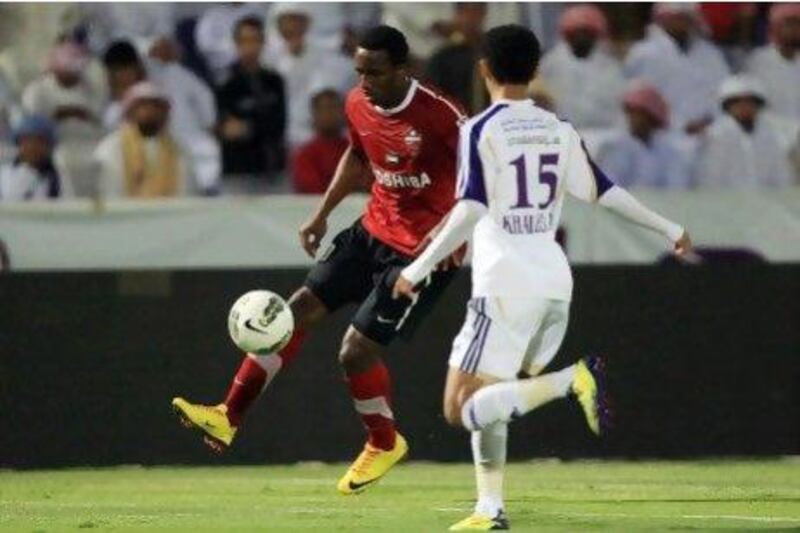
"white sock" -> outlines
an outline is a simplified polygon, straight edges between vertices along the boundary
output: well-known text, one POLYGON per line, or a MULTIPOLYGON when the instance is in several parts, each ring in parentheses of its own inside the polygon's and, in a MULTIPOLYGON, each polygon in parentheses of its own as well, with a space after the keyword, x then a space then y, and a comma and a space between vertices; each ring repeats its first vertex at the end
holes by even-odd
POLYGON ((560 371, 522 380, 498 383, 485 387, 476 392, 462 407, 462 423, 469 431, 475 431, 488 426, 496 422, 509 422, 514 416, 521 416, 548 402, 558 398, 565 397, 569 391, 573 380, 575 369, 574 365, 560 371))
POLYGON ((500 422, 488 426, 484 430, 471 432, 471 441, 476 477, 477 494, 478 498, 475 508, 477 514, 493 517, 504 508, 502 492, 503 492, 503 478, 506 459, 506 447, 508 428, 506 423, 500 422))
POLYGON ((252 353, 248 353, 246 356, 256 361, 261 368, 266 372, 266 379, 261 391, 267 388, 267 387, 278 373, 282 367, 282 359, 279 355, 275 354, 260 355, 252 353))

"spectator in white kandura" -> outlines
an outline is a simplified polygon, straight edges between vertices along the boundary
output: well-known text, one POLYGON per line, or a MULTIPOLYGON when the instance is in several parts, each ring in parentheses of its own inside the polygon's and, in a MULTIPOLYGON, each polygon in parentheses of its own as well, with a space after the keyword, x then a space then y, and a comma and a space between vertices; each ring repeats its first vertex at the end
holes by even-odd
POLYGON ((151 198, 183 195, 187 188, 190 168, 178 144, 169 132, 168 124, 170 104, 166 95, 151 82, 140 82, 128 90, 123 101, 125 121, 102 141, 95 152, 95 157, 101 182, 103 195, 108 198, 151 198))
POLYGON ((785 117, 800 121, 800 3, 776 4, 772 6, 769 15, 769 32, 771 44, 754 51, 747 62, 745 70, 763 82, 766 96, 772 111, 785 117))
POLYGON ((14 139, 17 149, 16 158, 11 162, 0 166, 0 201, 13 201, 50 200, 73 196, 70 181, 61 176, 54 162, 53 150, 56 141, 55 125, 44 115, 26 115, 14 130, 14 139))
POLYGON ((702 36, 703 23, 696 3, 676 3, 656 4, 653 13, 654 23, 647 28, 647 37, 632 47, 626 60, 625 71, 628 78, 633 79, 643 78, 659 89, 670 106, 673 126, 690 134, 700 133, 713 119, 716 112, 716 90, 730 72, 721 52, 702 36))
POLYGON ((99 121, 103 105, 103 95, 82 76, 90 58, 83 48, 69 41, 55 45, 50 54, 47 72, 26 87, 22 96, 22 104, 26 113, 45 115, 58 124, 58 134, 61 141, 74 137, 95 137, 100 128, 99 121))
POLYGON ((606 45, 608 30, 606 18, 600 9, 592 5, 576 5, 566 9, 560 18, 559 29, 561 38, 553 49, 544 55, 540 69, 541 80, 552 93, 558 114, 571 122, 578 130, 611 128, 620 124, 622 119, 618 103, 625 86, 622 64, 610 53, 606 45))
POLYGON ((170 97, 170 130, 184 152, 190 157, 192 167, 191 174, 195 177, 197 189, 205 195, 218 194, 222 170, 221 149, 218 141, 212 132, 216 125, 217 115, 215 98, 213 93, 203 81, 179 62, 179 50, 174 40, 167 38, 160 38, 148 45, 148 56, 145 63, 148 79, 170 97))
POLYGON ((772 115, 765 109, 768 104, 762 84, 757 80, 747 75, 738 75, 726 79, 719 91, 719 102, 724 112, 707 131, 699 147, 695 180, 701 186, 750 187, 789 186, 794 180, 790 163, 790 152, 796 144, 798 135, 797 127, 772 115))
POLYGON ((616 184, 626 187, 652 187, 680 189, 690 187, 690 164, 679 148, 674 138, 674 134, 668 130, 669 122, 669 107, 660 93, 646 81, 637 80, 630 83, 623 96, 623 105, 627 126, 616 130, 598 150, 597 159, 599 166, 613 178, 616 184))
POLYGON ((198 77, 178 62, 178 50, 174 40, 166 38, 159 38, 151 43, 141 42, 149 57, 142 59, 133 45, 125 41, 114 42, 103 57, 107 67, 108 82, 111 89, 112 103, 107 107, 104 118, 104 124, 107 130, 114 130, 123 120, 122 103, 127 90, 135 84, 148 79, 169 96, 171 105, 169 126, 173 136, 181 146, 183 152, 188 155, 197 189, 203 194, 212 195, 218 193, 221 174, 221 152, 218 141, 211 133, 216 123, 216 107, 213 93, 198 77))
POLYGON ((91 57, 82 47, 66 40, 55 46, 51 51, 48 61, 48 71, 25 88, 22 98, 22 105, 26 113, 45 115, 55 122, 59 141, 56 155, 61 162, 61 171, 73 182, 77 196, 94 196, 96 192, 96 183, 91 172, 93 167, 91 155, 103 134, 101 115, 106 99, 105 93, 89 80, 85 73, 91 57))
POLYGON ((313 137, 310 103, 312 95, 324 88, 333 88, 344 96, 356 83, 357 79, 351 59, 339 54, 329 52, 315 46, 307 41, 311 20, 305 4, 277 3, 272 8, 276 18, 281 44, 268 59, 268 63, 283 77, 289 104, 287 137, 290 149, 298 147, 313 137))
POLYGON ((219 86, 226 81, 231 66, 237 59, 236 45, 233 38, 236 23, 245 18, 254 17, 264 20, 268 10, 268 5, 259 3, 225 3, 209 7, 198 21, 195 30, 195 40, 198 50, 205 60, 210 70, 215 85, 219 86))

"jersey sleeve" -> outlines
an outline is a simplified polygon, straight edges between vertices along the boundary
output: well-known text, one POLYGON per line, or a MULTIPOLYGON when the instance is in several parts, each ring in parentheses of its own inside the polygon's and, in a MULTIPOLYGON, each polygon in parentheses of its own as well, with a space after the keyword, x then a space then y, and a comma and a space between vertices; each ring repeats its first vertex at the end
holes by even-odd
POLYGON ((481 146, 482 130, 469 123, 460 128, 458 156, 458 166, 456 198, 462 200, 472 200, 488 206, 487 181, 485 170, 485 163, 488 156, 485 146, 481 146))
POLYGON ((474 200, 487 206, 487 197, 483 170, 478 149, 478 141, 470 124, 466 124, 460 128, 457 158, 457 183, 456 198, 474 200))
POLYGON ((595 202, 615 185, 597 165, 593 162, 577 132, 570 126, 569 146, 568 150, 569 154, 566 171, 566 188, 571 195, 586 202, 595 202))

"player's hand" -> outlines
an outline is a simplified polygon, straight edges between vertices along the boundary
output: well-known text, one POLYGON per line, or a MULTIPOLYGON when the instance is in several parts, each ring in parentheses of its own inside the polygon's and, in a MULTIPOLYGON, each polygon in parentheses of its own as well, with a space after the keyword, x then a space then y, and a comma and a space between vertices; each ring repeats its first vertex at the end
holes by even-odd
POLYGON ((465 242, 457 249, 437 265, 437 270, 442 271, 446 271, 459 268, 463 265, 467 250, 467 243, 465 242))
POLYGON ((398 299, 401 297, 405 297, 413 300, 414 292, 414 286, 411 282, 400 275, 397 279, 395 283, 393 288, 392 295, 394 299, 398 299))
POLYGON ((674 253, 679 257, 683 258, 687 258, 692 253, 693 249, 693 245, 690 237, 688 233, 684 230, 682 236, 675 242, 674 247, 674 253))
POLYGON ((302 225, 299 231, 299 236, 302 247, 310 257, 314 258, 322 240, 327 231, 327 219, 315 216, 302 225))

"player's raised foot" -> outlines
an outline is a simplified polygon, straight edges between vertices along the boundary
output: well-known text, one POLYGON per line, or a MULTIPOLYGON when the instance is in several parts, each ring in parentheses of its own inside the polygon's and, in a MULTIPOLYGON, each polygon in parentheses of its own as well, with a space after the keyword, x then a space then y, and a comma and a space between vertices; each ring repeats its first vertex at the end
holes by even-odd
POLYGON ((348 495, 360 493, 373 484, 388 472, 393 466, 407 456, 409 446, 403 436, 397 433, 394 448, 388 451, 375 447, 368 443, 365 445, 364 449, 342 478, 338 481, 337 488, 342 495, 348 495))
POLYGON ((605 387, 605 363, 602 358, 592 356, 580 360, 576 365, 575 374, 572 385, 572 391, 583 410, 590 429, 595 435, 601 435, 607 430, 609 423, 609 412, 605 387))
POLYGON ((491 517, 476 513, 453 525, 448 529, 451 531, 474 530, 510 530, 510 524, 505 514, 501 509, 495 517, 491 517))
POLYGON ((182 425, 187 428, 199 430, 203 435, 204 442, 217 453, 222 453, 231 443, 236 433, 236 428, 231 425, 227 415, 227 407, 223 404, 212 406, 193 404, 180 397, 175 397, 172 402, 173 411, 177 414, 182 425))

